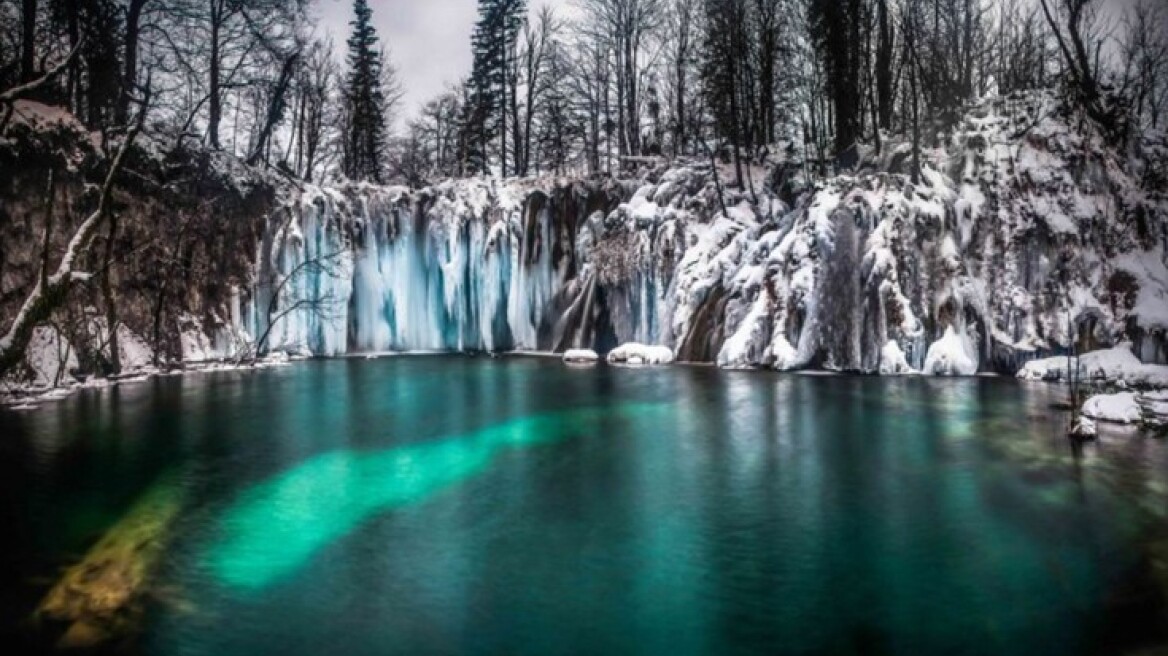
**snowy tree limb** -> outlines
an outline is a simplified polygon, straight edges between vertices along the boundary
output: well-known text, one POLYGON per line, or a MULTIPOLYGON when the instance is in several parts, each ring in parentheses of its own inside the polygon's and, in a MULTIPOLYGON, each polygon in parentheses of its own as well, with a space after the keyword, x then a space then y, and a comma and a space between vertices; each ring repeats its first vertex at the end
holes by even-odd
POLYGON ((51 81, 71 64, 77 56, 85 43, 82 37, 77 43, 64 60, 60 62, 37 79, 18 85, 0 93, 0 107, 2 111, 0 115, 0 133, 6 128, 12 114, 14 103, 51 81))

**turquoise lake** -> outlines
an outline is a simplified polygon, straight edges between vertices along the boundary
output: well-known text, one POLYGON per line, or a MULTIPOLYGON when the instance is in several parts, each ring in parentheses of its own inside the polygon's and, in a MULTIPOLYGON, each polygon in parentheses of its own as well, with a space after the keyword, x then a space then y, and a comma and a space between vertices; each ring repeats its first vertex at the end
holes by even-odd
POLYGON ((164 485, 180 490, 181 508, 150 586, 144 630, 133 651, 156 655, 591 654, 1143 654, 1168 648, 1168 442, 1117 430, 1078 450, 1064 438, 1066 417, 1051 408, 1061 390, 999 378, 946 379, 815 376, 680 367, 645 369, 564 367, 557 359, 435 356, 310 361, 276 369, 167 377, 74 396, 27 412, 0 411, 0 638, 19 649, 35 647, 24 622, 63 567, 75 562, 144 495, 164 485))

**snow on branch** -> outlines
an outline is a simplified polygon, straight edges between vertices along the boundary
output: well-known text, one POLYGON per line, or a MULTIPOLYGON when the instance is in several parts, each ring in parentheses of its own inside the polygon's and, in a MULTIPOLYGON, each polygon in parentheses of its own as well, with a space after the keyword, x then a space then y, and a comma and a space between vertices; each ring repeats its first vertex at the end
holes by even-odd
POLYGON ((52 80, 70 65, 79 53, 85 42, 84 38, 81 38, 69 53, 66 58, 38 78, 11 88, 0 93, 0 133, 6 128, 12 114, 15 102, 27 96, 52 80))

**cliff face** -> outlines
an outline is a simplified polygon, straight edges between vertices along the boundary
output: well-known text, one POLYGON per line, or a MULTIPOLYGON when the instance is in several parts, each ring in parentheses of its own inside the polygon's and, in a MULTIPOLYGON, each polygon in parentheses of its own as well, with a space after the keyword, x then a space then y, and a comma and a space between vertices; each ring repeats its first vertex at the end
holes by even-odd
MULTIPOLYGON (((870 155, 866 173, 830 178, 798 194, 759 189, 758 195, 727 193, 724 212, 710 167, 697 164, 652 173, 635 183, 600 181, 451 182, 417 192, 360 186, 308 190, 270 223, 260 251, 258 286, 241 314, 247 335, 268 334, 267 346, 325 354, 395 350, 607 349, 628 340, 673 346, 681 360, 711 362, 727 367, 821 368, 888 373, 914 368, 936 374, 1015 370, 1028 359, 1070 347, 1095 348, 1130 338, 1143 359, 1164 362, 1168 319, 1168 270, 1165 266, 1168 152, 1163 135, 1148 135, 1129 152, 1120 152, 1045 95, 987 101, 971 111, 942 148, 927 150, 920 185, 897 172, 908 158, 908 145, 893 145, 881 159, 870 155)), ((786 162, 766 173, 772 183, 799 163, 786 162)))
MULTIPOLYGON (((251 286, 256 247, 277 196, 274 183, 221 157, 191 149, 174 150, 142 138, 116 183, 114 209, 80 265, 91 276, 87 283, 74 286, 49 324, 37 329, 27 366, 14 374, 17 381, 53 385, 77 376, 110 374, 113 364, 108 324, 117 323, 118 351, 123 369, 148 365, 157 353, 161 362, 174 362, 211 349, 210 340, 203 337, 231 324, 232 289, 251 286)), ((95 208, 109 158, 103 154, 104 135, 89 132, 70 115, 58 109, 31 102, 20 102, 7 132, 0 141, 0 303, 0 331, 6 330, 47 260, 49 270, 55 268, 78 224, 95 208)))
MULTIPOLYGON (((1168 360, 1168 140, 1151 133, 1122 153, 1047 95, 992 100, 972 109, 940 148, 924 150, 922 180, 914 185, 906 175, 909 146, 892 142, 881 155, 866 153, 859 174, 806 183, 803 164, 792 155, 751 169, 754 192, 725 191, 728 175, 698 161, 644 173, 636 180, 456 180, 420 190, 362 185, 308 186, 252 171, 222 156, 146 143, 120 183, 110 273, 120 345, 140 361, 225 357, 258 350, 328 355, 411 350, 484 351, 594 349, 602 352, 629 341, 668 345, 682 361, 712 362, 724 367, 820 368, 892 374, 915 370, 942 375, 1015 370, 1030 359, 1069 348, 1092 349, 1130 340, 1146 362, 1168 360)), ((0 168, 14 172, 0 183, 0 308, 8 318, 39 270, 46 225, 53 253, 94 198, 90 183, 101 175, 100 139, 44 107, 25 107, 24 124, 0 146, 0 168)), ((99 373, 109 360, 107 296, 98 278, 75 290, 37 353, 75 351, 77 371, 99 373)), ((91 271, 104 272, 104 240, 91 249, 91 271)))

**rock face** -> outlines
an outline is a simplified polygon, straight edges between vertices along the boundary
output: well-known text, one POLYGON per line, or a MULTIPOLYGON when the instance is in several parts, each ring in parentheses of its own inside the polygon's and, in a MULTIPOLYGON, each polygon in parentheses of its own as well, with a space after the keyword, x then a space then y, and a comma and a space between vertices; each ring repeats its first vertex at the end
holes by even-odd
MULTIPOLYGON (((268 333, 271 347, 306 348, 318 354, 390 350, 485 350, 586 348, 605 353, 625 342, 665 345, 682 361, 712 362, 728 368, 812 368, 879 373, 969 374, 989 370, 1014 372, 1028 360, 1075 346, 1084 351, 1128 340, 1144 361, 1164 362, 1168 320, 1168 269, 1165 265, 1168 152, 1163 135, 1150 135, 1131 152, 1118 152, 1044 94, 989 101, 971 111, 942 147, 925 151, 922 178, 916 185, 871 157, 858 175, 829 178, 784 199, 764 185, 757 194, 731 193, 720 199, 711 169, 698 163, 650 173, 631 185, 610 180, 493 182, 484 180, 454 181, 420 191, 359 186, 309 190, 273 219, 260 245, 257 283, 240 310, 242 328, 254 336, 268 333)), ((891 144, 885 158, 903 157, 907 146, 891 144)), ((774 170, 792 170, 789 159, 774 170)))
MULTIPOLYGON (((15 372, 16 383, 47 388, 61 384, 76 372, 86 376, 114 373, 113 341, 117 341, 120 368, 131 369, 158 356, 162 363, 198 359, 229 351, 235 292, 251 287, 258 244, 286 181, 247 167, 223 154, 155 142, 143 135, 129 154, 123 174, 115 182, 111 218, 99 230, 78 269, 91 274, 88 284, 74 285, 51 324, 40 326, 21 371, 15 372), (116 340, 109 339, 110 320, 117 323, 116 340), (108 312, 111 297, 117 313, 108 312)), ((106 174, 109 157, 102 152, 102 134, 91 132, 65 110, 29 101, 17 101, 10 126, 0 138, 0 333, 5 332, 39 277, 47 247, 50 266, 55 268, 77 226, 97 205, 97 189, 106 174)))

